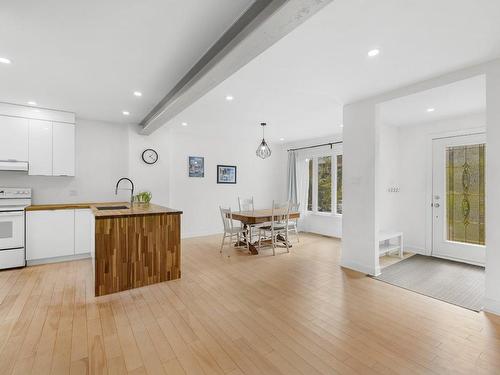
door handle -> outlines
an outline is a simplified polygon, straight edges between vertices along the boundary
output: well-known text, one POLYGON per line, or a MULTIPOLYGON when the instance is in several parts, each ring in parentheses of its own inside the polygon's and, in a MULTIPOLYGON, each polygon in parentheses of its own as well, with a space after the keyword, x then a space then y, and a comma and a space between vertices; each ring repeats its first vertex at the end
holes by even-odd
POLYGON ((437 208, 441 207, 440 206, 440 204, 438 203, 434 203, 434 207, 437 208))

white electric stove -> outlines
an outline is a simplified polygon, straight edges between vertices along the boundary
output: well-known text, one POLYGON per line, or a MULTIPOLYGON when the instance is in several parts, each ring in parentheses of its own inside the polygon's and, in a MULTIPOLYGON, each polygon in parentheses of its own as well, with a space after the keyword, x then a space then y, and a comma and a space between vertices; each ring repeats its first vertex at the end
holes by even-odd
POLYGON ((19 267, 24 267, 26 263, 25 256, 25 208, 31 204, 31 188, 20 188, 0 187, 0 269, 19 267))

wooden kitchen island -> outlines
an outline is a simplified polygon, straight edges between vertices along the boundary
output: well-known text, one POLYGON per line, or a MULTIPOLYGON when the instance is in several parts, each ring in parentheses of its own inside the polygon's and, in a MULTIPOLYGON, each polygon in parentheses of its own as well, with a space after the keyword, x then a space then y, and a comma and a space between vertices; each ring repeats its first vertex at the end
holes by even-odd
MULTIPOLYGON (((179 278, 181 277, 180 260, 181 255, 180 236, 180 211, 152 204, 145 206, 133 204, 132 208, 119 209, 99 210, 100 205, 90 205, 94 214, 95 226, 95 246, 92 250, 92 255, 94 270, 95 295, 99 296, 179 278)), ((115 203, 116 207, 124 204, 115 203)))

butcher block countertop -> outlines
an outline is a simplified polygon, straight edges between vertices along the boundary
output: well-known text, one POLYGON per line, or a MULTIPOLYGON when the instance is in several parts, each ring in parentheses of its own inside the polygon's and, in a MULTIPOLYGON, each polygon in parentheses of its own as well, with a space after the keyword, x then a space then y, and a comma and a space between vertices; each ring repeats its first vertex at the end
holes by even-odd
POLYGON ((182 214, 182 211, 169 208, 150 203, 149 205, 135 203, 132 208, 122 209, 99 210, 98 207, 123 206, 131 207, 129 202, 101 202, 99 203, 77 203, 55 204, 51 204, 33 205, 26 207, 26 211, 51 210, 76 209, 91 209, 96 218, 104 217, 125 216, 157 214, 182 214))

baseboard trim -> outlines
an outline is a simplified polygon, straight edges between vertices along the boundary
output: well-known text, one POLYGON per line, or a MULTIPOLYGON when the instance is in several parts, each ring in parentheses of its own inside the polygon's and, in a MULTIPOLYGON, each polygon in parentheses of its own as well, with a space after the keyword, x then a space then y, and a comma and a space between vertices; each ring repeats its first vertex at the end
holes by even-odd
POLYGON ((211 231, 206 231, 208 232, 189 233, 184 233, 181 235, 181 239, 185 239, 192 238, 208 236, 215 235, 220 235, 224 234, 221 232, 215 231, 217 232, 211 231))
POLYGON ((47 258, 31 260, 26 260, 27 266, 31 266, 43 264, 62 262, 69 261, 91 258, 91 254, 89 253, 85 253, 81 254, 66 256, 47 258))
POLYGON ((380 269, 380 267, 374 267, 365 265, 355 262, 351 261, 341 260, 341 267, 346 268, 372 276, 377 276, 381 274, 380 269))
POLYGON ((428 249, 417 247, 418 246, 405 245, 404 248, 405 251, 410 252, 417 254, 428 256, 432 255, 431 254, 431 251, 426 250, 428 249))
POLYGON ((483 310, 486 312, 494 314, 500 316, 500 301, 489 298, 486 297, 484 300, 484 306, 483 310))

